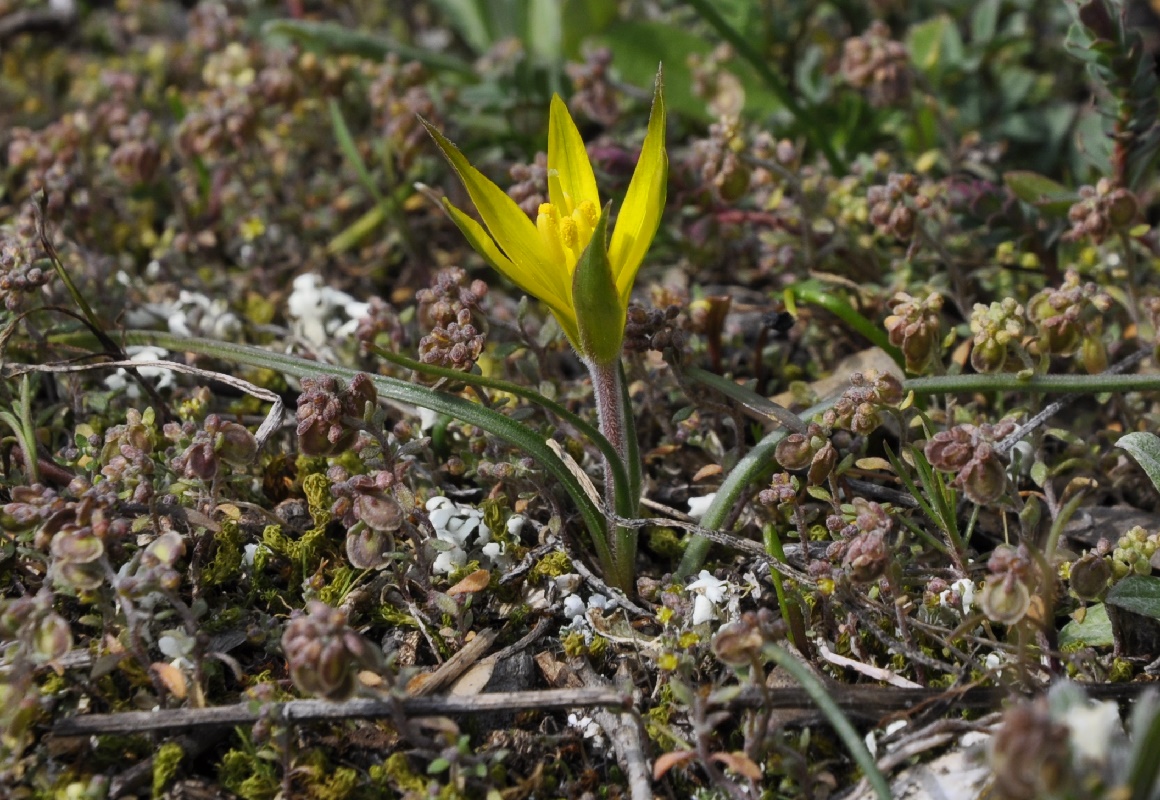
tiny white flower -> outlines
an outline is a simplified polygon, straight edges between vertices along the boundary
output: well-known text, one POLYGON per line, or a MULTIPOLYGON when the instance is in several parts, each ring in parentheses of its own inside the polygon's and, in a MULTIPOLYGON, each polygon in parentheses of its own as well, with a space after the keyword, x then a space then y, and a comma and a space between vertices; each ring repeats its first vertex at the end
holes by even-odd
POLYGON ((696 625, 719 618, 717 604, 724 602, 732 587, 728 581, 718 579, 706 570, 701 570, 697 580, 687 586, 687 590, 696 593, 694 604, 692 623, 696 625))
POLYGON ((496 542, 491 542, 481 547, 481 552, 494 563, 500 561, 505 554, 505 547, 502 543, 496 542))
POLYGON ((593 594, 588 601, 588 609, 591 610, 597 609, 603 612, 612 610, 616 608, 618 604, 615 598, 608 598, 601 594, 593 594))
POLYGON ((950 589, 960 595, 963 613, 967 613, 974 604, 976 589, 974 582, 966 577, 952 583, 950 589))
POLYGON ((578 573, 567 573, 554 578, 556 585, 562 595, 569 595, 575 593, 583 581, 581 577, 578 573))
POLYGON ((418 410, 420 422, 420 427, 423 432, 434 428, 434 427, 440 416, 438 412, 429 409, 419 408, 418 410))
POLYGON ((708 510, 716 496, 716 492, 701 496, 688 498, 688 504, 689 508, 688 515, 694 519, 700 520, 708 510))
POLYGON ((526 518, 522 515, 516 514, 509 517, 506 525, 507 534, 515 539, 519 537, 526 522, 526 518))
POLYGON ((291 294, 287 300, 287 313, 294 323, 295 332, 302 338, 317 346, 325 345, 332 337, 349 336, 357 325, 357 321, 368 314, 369 304, 357 301, 349 294, 325 285, 320 275, 308 273, 295 278, 291 294))
POLYGON ((723 601, 730 586, 729 582, 715 577, 708 570, 702 570, 699 574, 698 579, 688 585, 687 590, 700 593, 708 598, 711 602, 716 603, 723 601))
POLYGON ((579 622, 585 619, 586 611, 586 606, 583 600, 576 594, 571 594, 564 598, 564 614, 574 623, 579 622))
POLYGON ((432 567, 433 571, 438 574, 450 574, 464 565, 467 561, 467 555, 465 551, 457 547, 453 547, 439 553, 432 567))
POLYGON ((1005 660, 999 653, 991 652, 985 659, 984 664, 988 670, 997 670, 1003 666, 1005 660))
MULTIPOLYGON (((125 349, 131 361, 140 362, 157 361, 167 359, 168 351, 161 348, 150 346, 132 346, 125 349)), ((113 374, 108 376, 105 380, 105 384, 109 389, 116 390, 125 389, 128 395, 135 397, 139 396, 140 389, 136 383, 130 381, 124 369, 119 369, 113 374)), ((147 379, 157 379, 153 384, 159 389, 167 389, 175 383, 172 371, 158 367, 142 367, 137 369, 138 374, 147 379)))
POLYGON ((1102 762, 1107 759, 1109 747, 1115 737, 1115 732, 1123 730, 1117 704, 1111 700, 1078 704, 1068 709, 1064 721, 1070 730, 1070 739, 1073 751, 1080 756, 1095 762, 1102 762))
POLYGON ((698 594, 694 601, 692 621, 693 625, 697 625, 718 619, 717 609, 714 603, 704 594, 698 594))

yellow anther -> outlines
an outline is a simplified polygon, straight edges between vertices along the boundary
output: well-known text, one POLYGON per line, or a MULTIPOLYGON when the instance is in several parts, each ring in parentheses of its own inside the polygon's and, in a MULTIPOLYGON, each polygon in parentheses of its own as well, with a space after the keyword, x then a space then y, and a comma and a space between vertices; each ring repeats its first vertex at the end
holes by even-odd
POLYGON ((590 228, 595 228, 599 220, 599 209, 596 204, 589 200, 583 200, 573 213, 573 217, 579 221, 582 217, 590 228))
POLYGON ((561 232, 561 220, 555 207, 548 203, 540 204, 536 222, 536 226, 548 250, 549 256, 555 263, 564 263, 567 257, 563 247, 561 232))
POLYGON ((560 239, 564 247, 571 251, 578 251, 578 232, 577 225, 574 219, 570 217, 560 218, 559 227, 559 231, 560 239))
POLYGON ((587 246, 599 217, 596 205, 589 200, 585 200, 572 212, 571 217, 577 227, 578 245, 581 250, 587 246))

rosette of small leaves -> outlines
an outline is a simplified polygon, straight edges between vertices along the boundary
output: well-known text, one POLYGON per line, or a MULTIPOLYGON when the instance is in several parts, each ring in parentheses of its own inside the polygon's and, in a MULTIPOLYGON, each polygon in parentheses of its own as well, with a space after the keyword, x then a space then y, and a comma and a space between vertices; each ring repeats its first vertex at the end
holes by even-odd
POLYGON ((1140 205, 1134 193, 1122 187, 1116 186, 1107 178, 1101 178, 1095 186, 1086 185, 1079 188, 1078 192, 1080 199, 1069 208, 1068 217, 1072 227, 1064 237, 1073 241, 1090 238, 1093 243, 1098 245, 1111 234, 1126 231, 1138 216, 1140 205))
POLYGON ((3 660, 7 665, 24 658, 34 663, 43 663, 62 658, 72 647, 71 630, 67 621, 53 610, 54 596, 48 588, 42 588, 37 594, 0 601, 0 637, 3 641, 3 660))
POLYGON ((215 414, 207 416, 201 428, 194 433, 192 440, 182 453, 173 460, 173 467, 187 477, 210 482, 216 477, 223 462, 233 466, 243 466, 253 461, 258 451, 257 440, 249 430, 240 424, 226 420, 215 414))
POLYGON ((973 335, 973 345, 970 357, 972 366, 980 373, 993 373, 1003 371, 1009 362, 1018 357, 1023 366, 1030 366, 1030 360, 1021 343, 1026 329, 1026 315, 1024 307, 1013 298, 1008 297, 998 302, 992 302, 989 307, 981 303, 975 304, 970 320, 970 328, 973 335))
POLYGON ((963 424, 936 434, 925 444, 924 453, 931 466, 940 471, 955 474, 951 485, 962 489, 969 500, 980 505, 992 503, 1002 497, 1007 488, 1006 470, 994 445, 1015 430, 1015 422, 1005 421, 994 425, 987 423, 979 425, 963 424))
POLYGON ((331 492, 336 498, 331 511, 348 529, 345 544, 348 560, 358 569, 375 569, 387 563, 393 541, 391 534, 402 526, 406 514, 393 495, 393 488, 397 481, 395 474, 384 469, 368 474, 344 477, 339 468, 333 468, 330 474, 334 481, 331 485, 331 492))
POLYGON ((847 83, 853 87, 865 91, 871 104, 876 107, 886 107, 898 105, 908 100, 913 77, 911 73, 910 59, 905 44, 892 38, 890 28, 880 20, 875 20, 862 35, 845 39, 840 66, 840 73, 847 83))
POLYGON ((1028 584, 1034 575, 1034 563, 1025 545, 1021 544, 1018 548, 1002 545, 995 549, 988 561, 989 574, 977 602, 987 618, 996 623, 1012 625, 1022 620, 1030 608, 1031 596, 1028 584))
POLYGON ((53 536, 50 545, 51 562, 50 573, 54 583, 59 587, 79 591, 90 591, 99 588, 104 582, 108 565, 103 559, 105 552, 105 544, 91 526, 71 523, 63 525, 53 536))
POLYGON ((845 429, 864 436, 874 431, 882 422, 881 409, 897 406, 904 398, 901 382, 892 374, 869 370, 865 373, 856 372, 850 377, 851 386, 822 416, 823 425, 833 429, 845 429))
POLYGON ((1152 53, 1142 39, 1139 26, 1131 24, 1126 19, 1128 4, 1118 0, 1085 0, 1074 7, 1078 24, 1071 27, 1066 42, 1067 49, 1074 57, 1088 64, 1088 71, 1101 91, 1094 92, 1104 118, 1113 121, 1111 136, 1114 146, 1112 156, 1113 184, 1131 189, 1151 173, 1160 147, 1160 106, 1155 102, 1160 85, 1154 67, 1152 53))
POLYGON ((944 301, 941 295, 931 292, 923 300, 901 291, 892 299, 892 313, 884 322, 890 343, 899 348, 904 355, 907 370, 917 374, 921 373, 941 356, 941 310, 944 301))
POLYGON ((826 480, 838 463, 840 455, 829 438, 830 430, 817 423, 809 423, 805 433, 794 433, 787 436, 779 442, 775 450, 775 458, 781 466, 788 470, 806 470, 808 484, 817 486, 826 480))
POLYGON ((1111 556, 1111 566, 1113 577, 1117 580, 1130 574, 1149 575, 1152 571, 1151 560, 1160 545, 1160 533, 1149 533, 1140 526, 1135 526, 1123 534, 1116 543, 1111 556))
POLYGON ((297 405, 297 432, 301 451, 308 456, 332 456, 340 454, 354 443, 368 404, 374 405, 377 400, 377 392, 369 376, 359 372, 346 386, 336 377, 304 378, 297 405))
POLYGON ((894 527, 893 519, 884 507, 878 503, 855 497, 852 501, 852 515, 841 516, 832 514, 826 521, 827 529, 840 539, 827 548, 827 556, 832 562, 841 559, 843 572, 853 581, 863 583, 874 581, 883 575, 893 555, 888 538, 894 527))
POLYGON ((914 175, 893 173, 888 176, 887 184, 871 185, 867 191, 866 199, 869 210, 868 219, 883 236, 891 236, 904 241, 910 240, 914 234, 918 221, 918 213, 927 210, 931 204, 930 198, 919 193, 919 184, 914 175))
POLYGON ((1001 797, 1019 800, 1056 796, 1070 783, 1074 760, 1071 751, 1068 726, 1052 718, 1046 696, 1031 702, 1022 703, 1007 710, 990 743, 988 752, 996 790, 1001 797))
POLYGON ((300 691, 335 701, 345 700, 353 694, 357 687, 357 672, 362 669, 378 671, 381 667, 382 654, 369 642, 348 626, 345 613, 317 600, 312 600, 307 603, 306 614, 297 611, 286 627, 281 642, 293 682, 300 691))
POLYGON ((141 551, 137 557, 122 568, 116 580, 116 589, 121 594, 133 597, 138 597, 155 591, 166 592, 174 592, 180 587, 183 574, 176 569, 177 562, 185 555, 185 546, 183 538, 175 532, 168 531, 158 536, 141 551))
POLYGON ((1107 356, 1105 346, 1102 340, 1103 316, 1112 305, 1111 297, 1092 282, 1082 282, 1077 271, 1070 269, 1066 272, 1063 285, 1057 288, 1046 288, 1032 297, 1028 304, 1028 317, 1038 328, 1037 344, 1040 352, 1046 355, 1070 356, 1081 350, 1081 359, 1088 372, 1093 374, 1107 368, 1107 356))
POLYGON ((51 281, 55 277, 55 272, 46 260, 35 258, 35 251, 29 242, 22 241, 9 231, 0 231, 0 296, 7 311, 16 312, 22 308, 26 299, 51 281))

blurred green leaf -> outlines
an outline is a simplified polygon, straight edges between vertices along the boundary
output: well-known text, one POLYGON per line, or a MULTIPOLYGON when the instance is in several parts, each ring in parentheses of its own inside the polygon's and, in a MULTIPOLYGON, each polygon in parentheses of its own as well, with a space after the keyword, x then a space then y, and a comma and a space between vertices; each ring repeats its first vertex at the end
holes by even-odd
POLYGON ((1139 575, 1130 575, 1115 583, 1109 591, 1105 599, 1105 604, 1152 619, 1160 619, 1160 577, 1139 575))
POLYGON ((280 19, 267 22, 262 27, 263 38, 283 38, 297 43, 308 49, 333 53, 348 53, 379 61, 389 54, 397 54, 401 59, 417 61, 436 71, 450 71, 474 77, 475 72, 472 65, 456 57, 401 43, 385 36, 369 34, 349 29, 337 23, 280 19))
POLYGON ((603 33, 617 18, 618 9, 616 0, 564 0, 561 23, 562 27, 562 36, 561 47, 564 57, 571 60, 578 60, 582 57, 581 46, 589 37, 603 33))
POLYGON ((343 115, 338 101, 332 98, 328 104, 330 118, 335 137, 344 156, 351 165, 363 186, 376 201, 382 203, 384 199, 379 188, 371 176, 364 159, 359 151, 343 115))
POLYGON ((1082 622, 1072 620, 1067 623, 1060 632, 1058 642, 1061 647, 1074 644, 1080 644, 1091 647, 1098 647, 1111 646, 1114 642, 1111 625, 1105 604, 1101 603, 1087 608, 1086 613, 1082 622))
POLYGON ((996 33, 1001 5, 1001 0, 983 0, 976 5, 971 17, 971 35, 972 43, 978 46, 984 46, 990 43, 996 33))
POLYGON ((949 35, 948 31, 955 29, 955 23, 950 17, 943 15, 911 27, 907 39, 907 44, 913 63, 919 68, 925 71, 933 71, 936 67, 945 66, 944 53, 949 35))
POLYGON ((1145 472, 1155 487, 1160 491, 1160 437, 1148 432, 1134 432, 1123 436, 1116 442, 1116 446, 1127 451, 1145 472))
POLYGON ((448 22, 455 31, 477 54, 481 54, 489 49, 493 43, 493 37, 484 15, 484 4, 478 0, 432 0, 432 4, 446 17, 448 22))
POLYGON ((1018 199, 1035 206, 1047 213, 1054 215, 1065 214, 1078 197, 1076 193, 1053 180, 1037 173, 1023 170, 1006 172, 1003 177, 1005 183, 1018 199))

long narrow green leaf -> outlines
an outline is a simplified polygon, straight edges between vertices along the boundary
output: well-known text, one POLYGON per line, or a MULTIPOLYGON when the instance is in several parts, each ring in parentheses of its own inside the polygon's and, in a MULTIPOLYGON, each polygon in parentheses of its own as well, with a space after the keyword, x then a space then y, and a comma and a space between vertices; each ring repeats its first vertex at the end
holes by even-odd
POLYGON ((346 159, 352 166, 359 178, 363 186, 381 206, 385 201, 382 193, 370 174, 369 170, 355 142, 337 101, 331 98, 328 105, 330 118, 335 137, 346 159))
MULTIPOLYGON (((422 363, 399 354, 375 347, 373 352, 391 363, 431 376, 512 394, 539 406, 570 424, 594 444, 609 463, 618 499, 622 496, 639 498, 639 487, 636 495, 631 495, 631 478, 615 449, 597 428, 562 405, 529 388, 503 380, 422 363)), ((617 509, 619 515, 629 517, 636 516, 636 500, 631 508, 617 509)))
MULTIPOLYGON (((384 376, 370 376, 380 396, 442 413, 477 427, 526 452, 563 486, 579 510, 587 526, 603 570, 608 575, 614 575, 614 561, 607 538, 605 517, 566 465, 539 436, 524 426, 500 413, 459 397, 384 376)), ((126 344, 152 345, 175 351, 196 353, 253 367, 269 369, 299 378, 333 376, 348 380, 358 374, 358 370, 335 365, 326 365, 293 356, 271 352, 257 347, 182 336, 157 331, 135 330, 124 333, 126 344)), ((619 587, 631 592, 633 587, 619 587)))
POLYGON ((404 44, 384 36, 374 35, 352 30, 337 23, 279 19, 266 22, 262 27, 262 36, 267 38, 280 36, 312 49, 333 53, 348 53, 379 61, 389 54, 395 54, 405 61, 416 61, 434 70, 455 72, 474 79, 476 75, 473 65, 456 57, 428 49, 404 44))
POLYGON ((794 284, 786 291, 793 301, 821 307, 835 315, 856 332, 886 352, 900 368, 905 368, 905 360, 900 350, 889 342, 888 335, 883 327, 874 323, 859 312, 844 298, 834 292, 830 286, 816 279, 812 279, 794 284))
POLYGON ((842 175, 847 171, 846 164, 834 148, 824 127, 814 121, 812 113, 801 105, 795 98, 786 81, 775 73, 764 56, 756 50, 744 36, 727 22, 717 10, 712 0, 689 0, 689 5, 731 45, 739 55, 751 64, 765 83, 794 118, 809 140, 824 156, 835 174, 842 175))
POLYGON ((772 419, 778 422, 791 432, 806 433, 807 424, 798 416, 784 407, 771 401, 747 388, 714 373, 696 367, 684 369, 685 374, 694 380, 716 390, 758 414, 772 419))
MULTIPOLYGON (((700 522, 702 527, 712 530, 720 529, 733 506, 741 496, 745 489, 772 461, 777 444, 788 434, 785 430, 779 429, 769 433, 742 458, 726 477, 700 522)), ((712 543, 703 536, 693 536, 690 540, 677 572, 678 577, 684 578, 696 573, 704 562, 712 543)), ((832 407, 838 398, 836 396, 823 401, 802 413, 801 418, 808 420, 832 407)))
POLYGON ((762 651, 787 672, 802 688, 828 720, 849 751, 880 800, 891 800, 892 794, 888 784, 861 737, 818 678, 787 650, 779 645, 769 645, 762 651))

